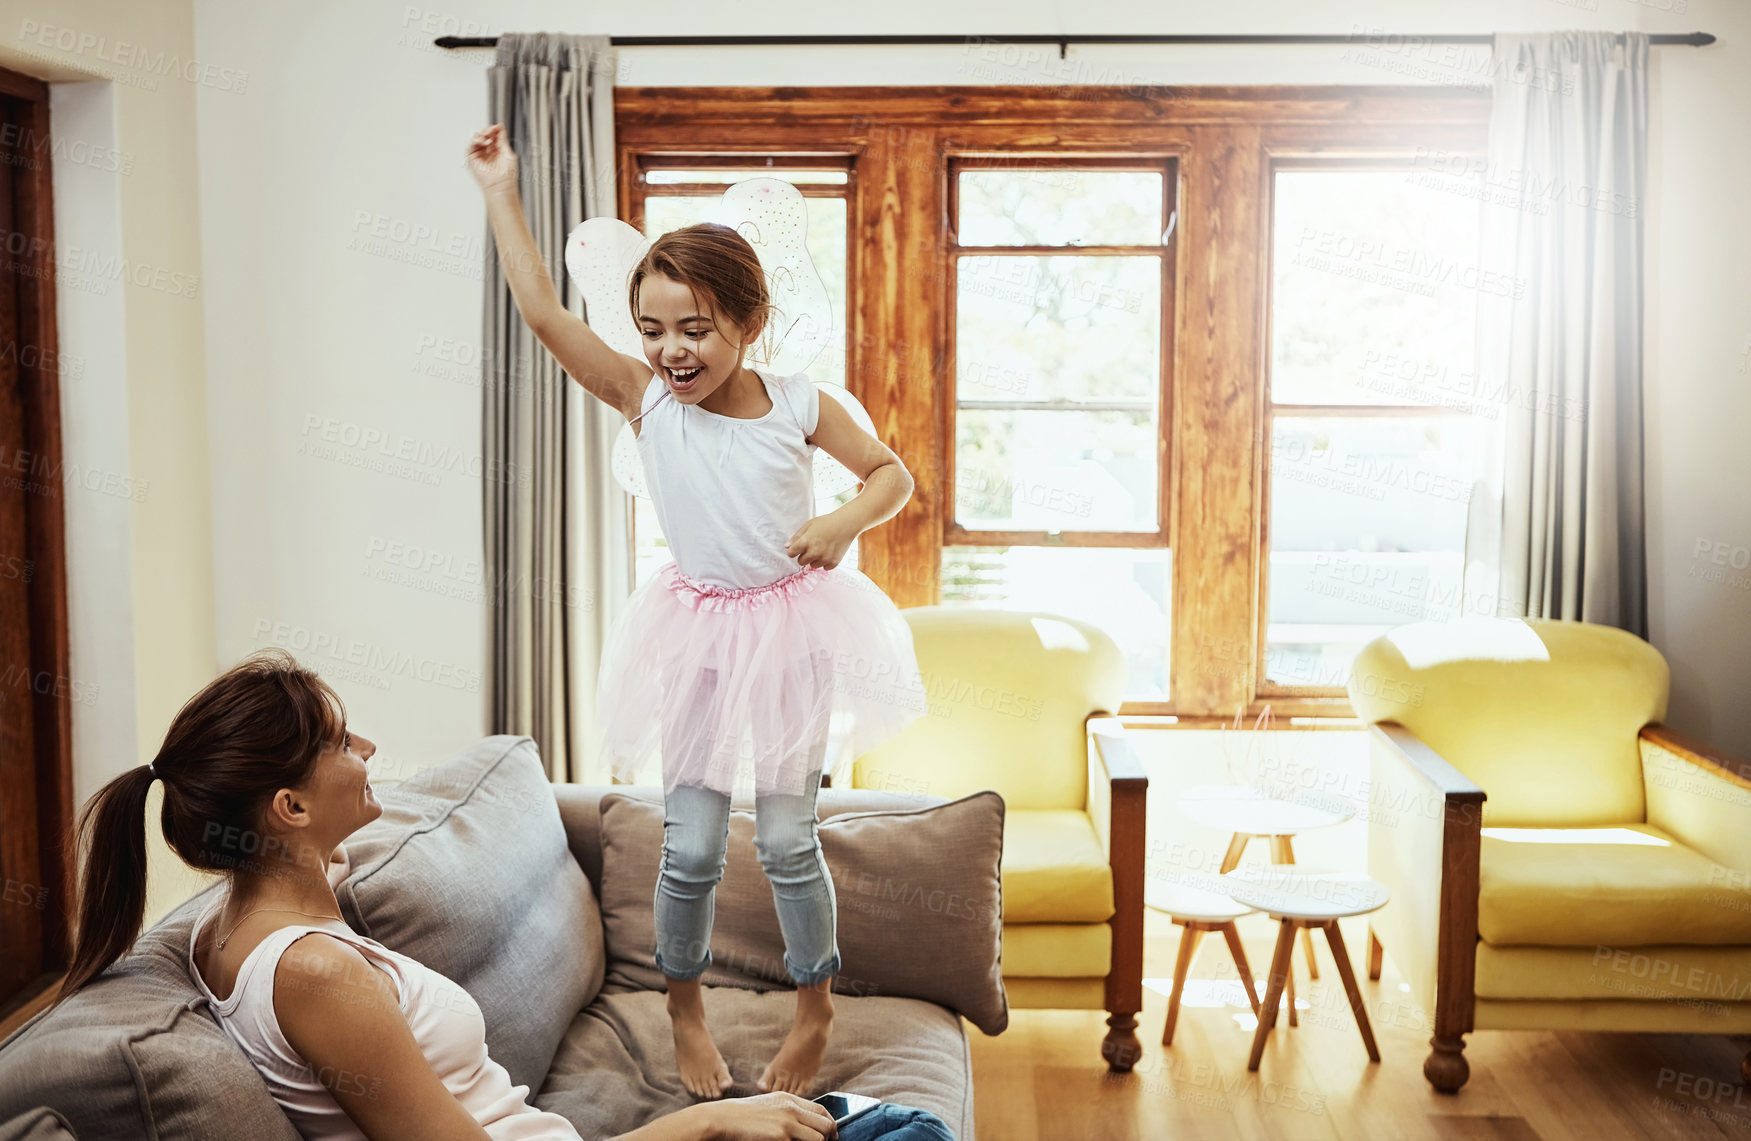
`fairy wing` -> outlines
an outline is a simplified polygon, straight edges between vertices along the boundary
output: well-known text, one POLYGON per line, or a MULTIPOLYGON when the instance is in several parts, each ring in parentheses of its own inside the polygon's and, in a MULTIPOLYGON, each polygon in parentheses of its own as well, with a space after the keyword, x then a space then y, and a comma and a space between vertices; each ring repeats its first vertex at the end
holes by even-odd
POLYGON ((642 338, 629 307, 628 290, 631 273, 652 243, 630 225, 616 218, 599 217, 585 220, 574 227, 567 240, 565 257, 566 271, 585 303, 585 317, 591 329, 616 351, 643 359, 642 338))
MULTIPOLYGON (((828 289, 807 252, 807 203, 796 187, 784 180, 762 176, 741 181, 729 187, 709 212, 709 220, 732 226, 753 246, 760 259, 774 308, 770 336, 750 347, 746 362, 785 377, 804 373, 836 336, 828 289)), ((589 325, 613 349, 637 357, 644 357, 643 339, 630 311, 628 290, 631 273, 653 242, 625 222, 611 218, 593 218, 580 223, 567 238, 565 268, 584 300, 589 325)), ((635 436, 629 423, 617 435, 610 464, 617 481, 632 495, 650 499, 635 436)), ((811 446, 816 500, 833 498, 856 485, 858 477, 832 457, 811 446)), ((823 393, 842 404, 858 424, 873 435, 874 422, 858 400, 841 385, 815 381, 823 393)))
POLYGON ((769 297, 775 308, 770 340, 774 346, 769 358, 754 355, 759 343, 750 348, 750 358, 780 376, 793 376, 807 370, 834 339, 835 330, 829 293, 807 250, 807 201, 793 184, 773 177, 755 177, 734 184, 723 193, 714 220, 733 227, 757 252, 767 277, 769 297))

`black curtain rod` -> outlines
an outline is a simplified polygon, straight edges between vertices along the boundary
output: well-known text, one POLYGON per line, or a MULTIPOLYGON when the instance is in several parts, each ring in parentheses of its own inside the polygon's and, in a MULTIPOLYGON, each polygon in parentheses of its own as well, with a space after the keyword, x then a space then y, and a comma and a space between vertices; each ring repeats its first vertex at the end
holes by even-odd
MULTIPOLYGON (((1419 44, 1493 44, 1493 34, 1435 34, 1372 32, 1364 34, 1250 35, 1223 34, 1106 35, 1092 34, 989 36, 927 34, 921 35, 661 36, 610 36, 609 43, 616 47, 733 46, 926 45, 948 45, 973 43, 1058 44, 1062 58, 1069 44, 1242 44, 1246 45, 1410 43, 1419 44)), ((1649 34, 1651 45, 1703 46, 1717 42, 1713 33, 1649 34)), ((441 36, 433 42, 440 48, 476 48, 497 46, 498 37, 441 36)))

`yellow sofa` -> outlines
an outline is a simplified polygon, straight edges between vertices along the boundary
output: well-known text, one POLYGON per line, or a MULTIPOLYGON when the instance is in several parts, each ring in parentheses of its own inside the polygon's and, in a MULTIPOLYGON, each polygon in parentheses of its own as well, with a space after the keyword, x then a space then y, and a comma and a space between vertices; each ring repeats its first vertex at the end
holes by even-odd
POLYGON ((1006 803, 1001 883, 1004 925, 1001 952, 1005 987, 1012 1007, 1105 1009, 1109 1015, 1101 1052, 1113 1071, 1130 1071, 1142 1052, 1134 1029, 1142 1001, 1143 907, 1146 778, 1117 718, 1128 668, 1112 638, 1090 624, 1049 613, 929 606, 904 609, 928 695, 929 712, 891 740, 858 758, 834 784, 956 798, 985 788, 997 791, 1006 803))
POLYGON ((1356 714, 1371 727, 1368 870, 1392 888, 1392 901, 1371 918, 1369 976, 1378 979, 1381 949, 1390 954, 1433 1026, 1424 1075, 1437 1090, 1455 1093, 1470 1076, 1462 1035, 1474 1029, 1567 1029, 1742 1034, 1751 1026, 1751 767, 1663 727, 1670 676, 1663 655, 1639 637, 1616 628, 1574 621, 1467 619, 1402 626, 1370 642, 1356 657, 1347 689, 1356 714))

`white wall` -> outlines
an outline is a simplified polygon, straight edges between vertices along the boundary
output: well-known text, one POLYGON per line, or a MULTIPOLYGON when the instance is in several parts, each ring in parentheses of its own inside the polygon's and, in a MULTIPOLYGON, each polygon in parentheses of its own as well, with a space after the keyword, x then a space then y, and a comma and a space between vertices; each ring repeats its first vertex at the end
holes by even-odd
POLYGON ((1656 49, 1650 115, 1650 210, 1647 222, 1646 421, 1650 639, 1668 659, 1672 673, 1668 723, 1744 758, 1751 753, 1751 520, 1751 450, 1743 442, 1751 423, 1751 290, 1745 270, 1751 263, 1751 214, 1744 205, 1751 172, 1744 122, 1751 105, 1751 6, 1727 0, 1692 5, 1684 20, 1721 38, 1706 50, 1656 49))

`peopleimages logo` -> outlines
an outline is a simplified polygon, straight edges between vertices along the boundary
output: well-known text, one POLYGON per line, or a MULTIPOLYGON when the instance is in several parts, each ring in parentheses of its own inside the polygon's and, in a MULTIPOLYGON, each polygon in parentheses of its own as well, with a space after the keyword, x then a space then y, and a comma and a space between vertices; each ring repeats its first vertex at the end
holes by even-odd
POLYGON ((295 624, 258 619, 254 624, 253 637, 258 643, 265 638, 296 653, 324 657, 337 664, 354 667, 368 675, 359 679, 367 683, 391 677, 404 677, 473 693, 480 692, 481 672, 356 639, 350 639, 295 624))
POLYGON ((131 42, 26 19, 21 22, 17 39, 25 43, 58 51, 156 77, 174 77, 222 91, 242 93, 247 89, 248 71, 220 66, 131 42))

